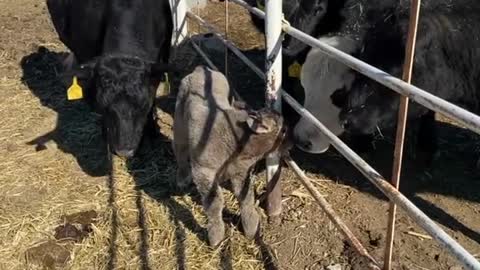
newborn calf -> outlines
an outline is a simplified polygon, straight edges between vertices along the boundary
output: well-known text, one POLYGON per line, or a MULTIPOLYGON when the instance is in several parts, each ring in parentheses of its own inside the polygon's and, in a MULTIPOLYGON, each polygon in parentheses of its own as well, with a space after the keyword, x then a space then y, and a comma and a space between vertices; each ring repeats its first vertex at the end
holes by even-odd
POLYGON ((222 214, 224 202, 220 185, 225 181, 230 180, 235 194, 240 204, 242 225, 246 236, 250 238, 254 237, 257 231, 259 222, 259 215, 255 208, 254 189, 249 177, 250 169, 267 154, 277 149, 284 140, 286 132, 281 115, 269 109, 264 109, 257 111, 252 111, 231 105, 231 92, 227 81, 223 74, 209 69, 203 66, 198 66, 193 72, 182 80, 177 99, 174 118, 174 136, 173 147, 178 165, 177 180, 178 187, 185 188, 193 180, 202 198, 203 205, 208 218, 208 234, 210 246, 217 246, 224 238, 225 229, 222 214))

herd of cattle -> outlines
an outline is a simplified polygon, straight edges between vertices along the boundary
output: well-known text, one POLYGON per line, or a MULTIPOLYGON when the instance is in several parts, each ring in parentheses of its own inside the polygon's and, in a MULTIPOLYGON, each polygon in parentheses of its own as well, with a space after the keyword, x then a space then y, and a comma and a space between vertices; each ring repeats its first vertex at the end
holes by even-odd
MULTIPOLYGON (((54 26, 61 40, 73 54, 64 62, 65 70, 63 77, 69 84, 78 79, 82 97, 103 116, 102 128, 107 144, 114 154, 125 157, 133 157, 146 131, 155 129, 153 110, 156 90, 166 72, 170 70, 169 60, 173 23, 169 0, 113 0, 109 1, 87 0, 47 0, 47 6, 54 26)), ((295 117, 290 107, 284 106, 283 116, 269 109, 253 110, 244 104, 233 101, 228 82, 224 75, 199 65, 193 72, 182 79, 177 96, 174 118, 174 133, 173 146, 178 165, 177 184, 181 189, 193 182, 202 196, 204 207, 208 217, 208 232, 210 244, 216 246, 224 237, 224 225, 222 219, 223 198, 220 189, 221 180, 231 180, 234 192, 240 202, 242 223, 246 236, 253 237, 257 231, 259 216, 255 209, 252 185, 248 176, 253 165, 267 154, 275 150, 286 151, 292 142, 301 150, 312 153, 324 153, 330 145, 308 120, 295 117)), ((399 100, 398 95, 295 39, 287 36, 283 42, 284 51, 283 88, 295 97, 336 135, 353 134, 353 145, 365 150, 377 129, 386 130, 394 126, 399 100), (294 65, 301 66, 301 72, 291 72, 294 65)), ((475 112, 480 110, 480 65, 480 3, 476 0, 423 0, 412 83, 438 96, 475 112)), ((408 25, 410 0, 282 0, 286 19, 295 27, 341 50, 399 77, 402 68, 408 25)), ((409 119, 418 126, 417 141, 418 151, 424 151, 433 156, 436 150, 435 113, 412 103, 409 119)), ((259 30, 263 32, 263 23, 252 16, 252 20, 259 30)), ((264 0, 249 1, 251 5, 264 6, 264 0)))

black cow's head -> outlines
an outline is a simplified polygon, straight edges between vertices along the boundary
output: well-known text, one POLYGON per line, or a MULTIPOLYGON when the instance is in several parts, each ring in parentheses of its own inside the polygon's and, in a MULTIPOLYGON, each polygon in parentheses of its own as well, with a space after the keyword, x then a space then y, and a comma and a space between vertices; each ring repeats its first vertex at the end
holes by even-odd
MULTIPOLYGON (((344 18, 342 16, 341 11, 344 6, 346 0, 283 0, 283 4, 282 7, 285 18, 292 26, 310 35, 316 37, 337 30, 340 26, 344 18)), ((286 34, 283 44, 284 50, 284 54, 291 57, 295 57, 308 48, 304 43, 286 34)), ((264 31, 264 21, 259 19, 255 16, 253 16, 253 22, 260 30, 264 31)), ((250 0, 247 2, 254 2, 254 6, 264 8, 265 4, 265 0, 250 0)))
POLYGON ((83 66, 75 72, 84 85, 85 89, 85 96, 93 103, 95 110, 102 115, 103 123, 102 127, 104 135, 112 151, 118 155, 124 157, 129 157, 133 156, 141 141, 144 129, 149 117, 153 117, 152 112, 156 89, 163 73, 167 67, 152 64, 135 57, 117 56, 108 56, 99 58, 83 66))
POLYGON ((345 130, 350 133, 357 134, 372 134, 378 129, 391 128, 396 122, 399 100, 398 94, 375 82, 363 76, 360 78, 356 79, 351 89, 346 93, 333 93, 332 98, 333 102, 342 107, 340 115, 340 120, 345 130))
MULTIPOLYGON (((294 10, 284 10, 287 19, 292 26, 310 35, 316 36, 320 30, 320 23, 327 13, 328 0, 297 0, 295 7, 292 6, 287 8, 294 8, 294 10)), ((283 43, 284 49, 284 53, 291 56, 296 55, 308 47, 304 43, 288 35, 287 34, 283 43)))

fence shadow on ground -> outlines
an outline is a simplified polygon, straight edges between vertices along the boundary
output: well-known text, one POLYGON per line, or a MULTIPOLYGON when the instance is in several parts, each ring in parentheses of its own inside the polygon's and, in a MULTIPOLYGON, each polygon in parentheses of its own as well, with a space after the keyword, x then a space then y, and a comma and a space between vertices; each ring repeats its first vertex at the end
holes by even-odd
MULTIPOLYGON (((154 151, 143 151, 139 152, 138 156, 129 162, 128 167, 135 180, 138 190, 144 192, 149 196, 157 201, 167 209, 174 228, 176 257, 177 265, 178 269, 187 269, 187 258, 185 242, 186 238, 187 230, 196 235, 198 239, 207 245, 208 241, 206 229, 197 222, 191 210, 177 201, 173 196, 190 196, 193 202, 199 206, 202 205, 200 196, 193 187, 186 192, 177 192, 174 186, 174 180, 175 170, 171 170, 176 166, 174 161, 175 159, 171 151, 171 143, 163 141, 157 144, 154 151), (158 176, 151 178, 152 173, 158 176)), ((262 260, 265 265, 265 269, 278 269, 275 265, 275 261, 270 249, 264 242, 261 236, 258 236, 256 242, 260 249, 262 256, 262 260)), ((230 246, 236 244, 227 239, 227 242, 222 244, 220 252, 220 265, 221 269, 233 269, 230 246)), ((240 217, 225 208, 223 214, 227 229, 230 227, 240 227, 240 217)), ((148 262, 148 258, 141 261, 148 262)), ((141 243, 141 247, 144 246, 149 246, 141 243)))
MULTIPOLYGON (((432 193, 473 202, 480 202, 480 195, 476 191, 480 189, 480 176, 475 163, 479 157, 477 150, 478 146, 479 136, 470 131, 448 123, 437 122, 440 140, 440 154, 435 160, 431 168, 427 170, 422 163, 418 163, 412 156, 411 152, 406 152, 402 171, 401 192, 409 198, 414 204, 435 221, 455 231, 459 231, 467 237, 480 243, 480 233, 462 223, 459 219, 455 217, 455 213, 450 213, 418 195, 422 193, 432 193)), ((360 191, 368 193, 383 200, 387 200, 384 195, 334 149, 330 149, 326 154, 318 155, 312 155, 297 151, 294 156, 299 165, 308 172, 325 175, 326 177, 355 188, 360 191)), ((363 155, 364 159, 381 174, 387 179, 390 179, 393 159, 393 139, 377 141, 375 151, 363 155)))

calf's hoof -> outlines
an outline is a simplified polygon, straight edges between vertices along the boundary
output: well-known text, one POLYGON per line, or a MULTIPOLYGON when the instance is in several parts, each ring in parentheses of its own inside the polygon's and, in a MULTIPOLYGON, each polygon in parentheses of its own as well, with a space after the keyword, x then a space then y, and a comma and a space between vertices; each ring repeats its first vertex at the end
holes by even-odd
POLYGON ((256 210, 252 211, 252 212, 245 214, 242 213, 242 225, 244 232, 245 236, 250 239, 253 239, 257 233, 259 226, 259 215, 256 210))
POLYGON ((208 234, 209 244, 212 248, 217 247, 225 238, 225 228, 223 223, 213 226, 209 226, 208 230, 208 234))
POLYGON ((273 216, 269 216, 268 218, 268 222, 269 226, 274 226, 272 227, 280 226, 282 222, 282 220, 281 215, 275 215, 273 216))

